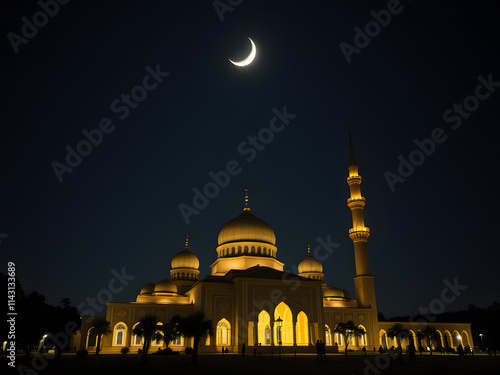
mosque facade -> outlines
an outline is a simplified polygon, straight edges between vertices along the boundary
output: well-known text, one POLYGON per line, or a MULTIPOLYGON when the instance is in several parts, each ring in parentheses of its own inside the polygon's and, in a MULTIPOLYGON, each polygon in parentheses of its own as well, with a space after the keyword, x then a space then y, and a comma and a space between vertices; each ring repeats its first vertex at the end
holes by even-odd
MULTIPOLYGON (((378 322, 374 277, 369 270, 367 242, 371 231, 365 226, 363 212, 366 200, 361 194, 361 181, 353 149, 350 143, 347 183, 351 194, 346 202, 352 213, 352 227, 348 233, 353 243, 356 274, 354 278, 355 299, 349 291, 325 284, 323 264, 310 253, 298 264, 298 274, 284 272, 284 264, 277 259, 276 235, 269 225, 251 212, 246 194, 244 207, 241 214, 224 225, 218 236, 217 259, 210 265, 211 274, 199 279, 199 260, 191 250, 187 238, 185 247, 172 258, 170 276, 156 283, 151 282, 143 286, 134 302, 120 303, 114 302, 108 303, 105 317, 84 318, 81 333, 74 337, 75 348, 94 351, 97 341, 92 329, 96 319, 104 319, 110 322, 112 333, 102 338, 102 353, 118 353, 126 346, 132 351, 142 347, 142 339, 132 334, 133 329, 144 316, 155 315, 164 325, 175 315, 187 316, 197 311, 203 311, 207 319, 212 319, 214 332, 200 343, 199 352, 220 352, 224 346, 231 352, 238 352, 244 342, 247 347, 260 346, 259 350, 271 352, 279 347, 284 352, 314 352, 317 339, 326 344, 327 352, 342 351, 345 347, 344 338, 332 331, 338 323, 351 321, 365 330, 365 335, 351 339, 348 347, 356 350, 365 347, 370 350, 398 345, 397 341, 388 337, 388 331, 396 322, 378 322)), ((410 331, 411 336, 402 342, 403 348, 413 339, 417 349, 421 345, 425 348, 428 344, 418 339, 418 332, 428 324, 436 328, 441 336, 440 342, 434 343, 434 347, 473 346, 470 323, 399 322, 410 331)), ((179 337, 168 345, 174 350, 182 350, 193 345, 190 338, 179 337)), ((152 341, 151 351, 165 346, 164 342, 152 341)))

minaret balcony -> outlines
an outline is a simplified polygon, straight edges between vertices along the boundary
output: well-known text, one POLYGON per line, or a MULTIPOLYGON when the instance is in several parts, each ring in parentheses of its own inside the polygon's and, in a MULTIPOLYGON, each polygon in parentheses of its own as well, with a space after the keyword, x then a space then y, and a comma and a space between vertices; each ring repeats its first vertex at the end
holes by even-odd
POLYGON ((355 209, 364 208, 366 201, 364 197, 353 197, 347 199, 347 204, 350 209, 355 209))
POLYGON ((353 228, 349 229, 349 236, 353 242, 366 242, 368 238, 370 235, 370 229, 367 227, 360 227, 356 228, 353 228))
POLYGON ((362 177, 358 175, 356 176, 351 176, 347 177, 347 182, 349 186, 356 184, 360 185, 362 181, 362 177))

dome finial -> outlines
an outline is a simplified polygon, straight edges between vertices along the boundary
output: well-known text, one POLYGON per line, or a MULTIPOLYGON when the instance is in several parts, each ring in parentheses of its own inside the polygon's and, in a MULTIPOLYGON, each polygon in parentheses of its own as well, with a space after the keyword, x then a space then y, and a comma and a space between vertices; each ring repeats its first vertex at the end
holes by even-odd
POLYGON ((188 249, 188 233, 186 236, 185 249, 188 249))
POLYGON ((245 204, 244 211, 250 211, 250 208, 248 206, 249 197, 248 196, 248 189, 246 188, 244 188, 245 192, 245 204))
POLYGON ((310 246, 308 243, 308 255, 310 255, 310 246))

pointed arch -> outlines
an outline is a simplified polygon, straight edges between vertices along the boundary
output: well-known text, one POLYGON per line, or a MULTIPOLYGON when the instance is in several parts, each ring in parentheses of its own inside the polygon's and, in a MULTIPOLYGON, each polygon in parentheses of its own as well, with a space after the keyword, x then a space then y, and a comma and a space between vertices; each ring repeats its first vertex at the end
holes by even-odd
POLYGON ((113 338, 112 345, 115 346, 126 346, 127 325, 123 322, 119 322, 114 326, 113 333, 113 338))
POLYGON ((220 346, 224 346, 231 345, 231 326, 229 322, 229 321, 224 318, 217 323, 216 330, 216 345, 220 346))
POLYGON ((454 346, 453 345, 451 334, 448 330, 445 330, 444 332, 444 336, 445 348, 450 347, 450 348, 454 346))
POLYGON ((304 311, 302 311, 297 315, 296 332, 296 341, 297 345, 301 346, 305 346, 309 344, 309 329, 308 318, 304 311))
POLYGON ((325 345, 330 346, 334 345, 333 344, 331 335, 331 331, 330 327, 326 324, 325 325, 325 345))
POLYGON ((257 343, 260 345, 267 346, 271 345, 271 341, 270 316, 268 312, 262 309, 258 316, 258 334, 257 343))
POLYGON ((294 344, 293 337, 293 320, 292 311, 286 303, 282 302, 276 306, 274 313, 274 342, 279 345, 280 338, 283 346, 291 346, 294 344), (280 330, 277 323, 278 318, 282 318, 282 324, 280 330))
MULTIPOLYGON (((462 342, 464 347, 467 346, 471 347, 471 344, 469 340, 469 336, 467 332, 464 330, 463 330, 461 335, 462 337, 462 342)), ((469 354, 468 352, 467 354, 469 354)))
POLYGON ((413 341, 413 343, 416 349, 418 349, 418 346, 417 337, 414 331, 413 330, 409 330, 409 333, 408 344, 413 341))
POLYGON ((436 341, 434 345, 436 349, 437 348, 444 347, 443 339, 443 335, 440 330, 436 330, 436 331, 439 335, 440 336, 439 340, 436 341))
POLYGON ((366 334, 367 330, 366 329, 363 325, 359 325, 358 328, 362 328, 363 329, 365 333, 358 337, 358 342, 360 347, 365 346, 367 345, 366 334))
POLYGON ((381 346, 385 349, 387 349, 388 345, 387 338, 387 333, 384 329, 380 329, 379 334, 379 341, 381 346))
POLYGON ((457 348, 460 344, 462 344, 461 340, 459 338, 460 334, 459 333, 457 330, 454 330, 452 335, 453 347, 457 348))

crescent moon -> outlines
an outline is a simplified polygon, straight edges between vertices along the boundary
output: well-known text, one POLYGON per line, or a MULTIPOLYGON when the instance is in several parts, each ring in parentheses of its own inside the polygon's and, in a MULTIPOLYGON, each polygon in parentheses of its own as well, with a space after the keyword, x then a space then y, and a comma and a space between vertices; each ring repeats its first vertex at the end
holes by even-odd
POLYGON ((240 67, 250 65, 248 64, 252 63, 256 56, 256 47, 253 41, 249 38, 248 39, 250 40, 252 47, 252 49, 248 57, 243 60, 239 62, 235 62, 229 59, 230 62, 235 65, 240 67))

